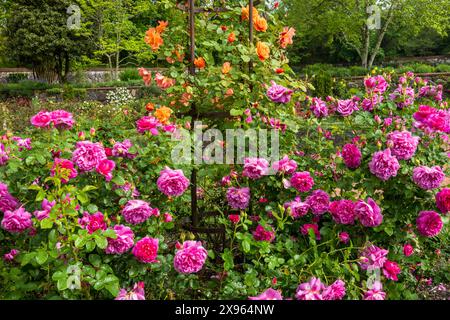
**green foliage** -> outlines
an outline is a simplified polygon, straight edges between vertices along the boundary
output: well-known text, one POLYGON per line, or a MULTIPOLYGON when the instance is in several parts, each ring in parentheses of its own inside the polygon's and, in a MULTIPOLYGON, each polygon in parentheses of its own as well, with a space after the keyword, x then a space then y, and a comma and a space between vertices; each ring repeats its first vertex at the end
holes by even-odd
POLYGON ((137 69, 138 68, 134 68, 132 69, 128 69, 121 71, 120 76, 119 74, 120 81, 140 80, 141 80, 141 78, 137 69))

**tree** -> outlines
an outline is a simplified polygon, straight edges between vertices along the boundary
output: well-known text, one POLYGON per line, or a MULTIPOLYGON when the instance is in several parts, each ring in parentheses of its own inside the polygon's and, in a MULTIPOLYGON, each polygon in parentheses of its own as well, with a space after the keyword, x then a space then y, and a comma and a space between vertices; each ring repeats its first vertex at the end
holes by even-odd
POLYGON ((434 30, 442 36, 446 35, 450 17, 448 13, 450 9, 450 1, 446 0, 337 0, 330 1, 318 0, 286 0, 287 11, 290 21, 305 35, 311 39, 326 39, 329 44, 339 41, 345 44, 357 53, 363 67, 371 68, 380 51, 384 37, 390 28, 394 25, 402 25, 409 33, 410 37, 416 36, 426 28, 434 30))
POLYGON ((6 42, 6 49, 10 58, 23 65, 31 67, 36 78, 50 82, 65 82, 70 69, 71 60, 78 57, 89 49, 89 43, 86 32, 83 28, 78 30, 69 28, 66 23, 69 17, 67 9, 76 2, 72 0, 14 0, 6 14, 6 26, 5 30, 6 42))
POLYGON ((145 44, 143 41, 146 27, 134 23, 133 19, 143 16, 150 20, 153 10, 154 4, 146 0, 101 0, 97 1, 83 0, 80 1, 82 12, 87 24, 91 31, 96 46, 95 55, 100 58, 106 58, 113 79, 118 79, 119 67, 127 60, 135 60, 134 64, 137 65, 136 56, 141 52, 146 51, 146 59, 150 60, 153 56, 149 50, 145 48, 145 44))

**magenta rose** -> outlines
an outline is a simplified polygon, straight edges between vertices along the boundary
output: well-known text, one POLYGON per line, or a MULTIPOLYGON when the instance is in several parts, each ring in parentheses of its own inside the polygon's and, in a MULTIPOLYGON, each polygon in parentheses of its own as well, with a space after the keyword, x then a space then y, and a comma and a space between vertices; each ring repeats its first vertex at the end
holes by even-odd
POLYGON ((125 206, 122 210, 122 214, 126 222, 134 225, 142 223, 152 216, 159 216, 159 210, 155 208, 151 208, 147 202, 140 200, 129 200, 125 206))
POLYGON ((108 244, 105 250, 106 254, 122 254, 130 250, 134 243, 134 234, 132 230, 128 227, 123 225, 116 225, 113 229, 117 235, 115 239, 111 238, 107 238, 108 244))
POLYGON ((353 144, 345 144, 342 150, 342 157, 346 166, 351 169, 355 169, 359 167, 361 163, 361 160, 362 156, 361 152, 357 146, 353 144))
POLYGON ((201 245, 201 242, 193 241, 185 241, 180 249, 176 253, 174 259, 174 267, 177 272, 184 274, 190 274, 199 272, 202 268, 207 258, 208 253, 206 249, 201 245))
POLYGON ((32 228, 32 215, 28 212, 22 207, 14 211, 5 211, 4 216, 1 222, 2 228, 7 231, 13 233, 21 233, 26 230, 32 228))
POLYGON ((417 229, 422 236, 427 237, 433 237, 439 234, 442 229, 443 225, 442 219, 439 214, 433 211, 421 211, 417 219, 416 218, 416 223, 417 229))
POLYGON ((163 193, 168 196, 181 196, 188 188, 190 183, 188 179, 184 175, 183 170, 173 170, 168 167, 164 167, 166 168, 160 172, 160 176, 157 181, 157 185, 159 190, 163 193))
POLYGON ((72 155, 72 161, 79 167, 81 171, 91 171, 95 169, 99 165, 101 161, 107 158, 106 155, 105 150, 100 143, 95 143, 88 141, 81 141, 76 144, 76 148, 72 155))
POLYGON ((135 245, 132 250, 132 254, 136 257, 138 261, 145 263, 155 263, 159 262, 156 259, 158 251, 159 245, 159 239, 155 238, 145 237, 138 241, 135 245))
POLYGON ((112 177, 112 172, 116 166, 114 161, 106 159, 104 159, 100 161, 96 167, 96 171, 105 177, 106 181, 111 181, 112 177))
POLYGON ((268 171, 269 165, 268 161, 262 158, 245 158, 244 161, 244 165, 243 176, 255 180, 260 178, 263 176, 268 174, 268 171))
POLYGON ((282 103, 285 104, 289 102, 293 93, 293 91, 275 83, 274 81, 271 81, 271 87, 268 88, 267 92, 267 96, 274 102, 282 103))

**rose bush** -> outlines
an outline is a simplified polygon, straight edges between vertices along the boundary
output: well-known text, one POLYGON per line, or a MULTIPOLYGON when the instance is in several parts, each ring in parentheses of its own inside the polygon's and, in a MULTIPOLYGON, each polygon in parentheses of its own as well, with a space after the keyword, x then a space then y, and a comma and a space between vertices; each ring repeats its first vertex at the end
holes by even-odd
MULTIPOLYGON (((448 183, 450 115, 440 89, 408 72, 397 80, 386 74, 367 77, 364 88, 351 97, 306 97, 308 84, 297 80, 289 65, 285 50, 292 42, 296 31, 279 22, 277 9, 260 7, 254 10, 255 43, 248 42, 248 8, 233 7, 219 16, 207 13, 197 15, 196 76, 187 75, 186 44, 174 41, 186 28, 163 20, 148 30, 144 41, 170 66, 165 74, 139 70, 145 84, 155 81, 162 92, 145 106, 145 113, 122 106, 102 121, 60 110, 51 112, 42 110, 30 119, 29 129, 19 133, 3 132, 0 143, 0 252, 1 298, 166 299, 196 298, 257 299, 410 299, 418 297, 415 287, 423 281, 435 283, 448 282, 448 214, 450 205, 448 183), (195 103, 196 112, 223 111, 230 115, 222 121, 204 120, 204 125, 221 129, 234 128, 274 129, 280 132, 280 161, 270 164, 264 158, 246 157, 244 164, 228 165, 177 164, 172 160, 171 151, 182 128, 193 131, 190 111, 195 103), (198 170, 198 202, 202 211, 215 211, 226 238, 219 252, 203 234, 194 234, 184 229, 190 222, 190 174, 194 168, 198 170), (275 174, 267 175, 271 164, 275 174)), ((185 17, 186 13, 176 10, 172 1, 161 1, 166 10, 185 17)), ((212 218, 203 218, 202 224, 213 223, 212 218)))

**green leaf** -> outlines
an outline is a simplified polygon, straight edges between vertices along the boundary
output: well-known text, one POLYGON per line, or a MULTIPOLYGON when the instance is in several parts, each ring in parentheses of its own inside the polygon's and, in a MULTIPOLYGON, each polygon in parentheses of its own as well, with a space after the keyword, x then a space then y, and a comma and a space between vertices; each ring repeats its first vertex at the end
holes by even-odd
POLYGON ((231 252, 229 248, 225 249, 222 255, 222 259, 224 260, 224 269, 228 271, 232 270, 234 267, 234 261, 232 252, 231 252))
POLYGON ((100 249, 105 249, 107 247, 108 243, 106 238, 101 236, 96 236, 95 238, 95 242, 100 249))
POLYGON ((91 264, 95 267, 100 267, 102 260, 101 262, 101 257, 99 255, 95 254, 90 254, 92 255, 89 255, 88 259, 91 264))
POLYGON ((230 110, 230 115, 233 116, 239 116, 243 114, 243 110, 233 109, 230 110))
POLYGON ((112 179, 112 182, 120 186, 124 185, 126 182, 122 176, 118 175, 116 176, 112 179))
POLYGON ((242 243, 242 247, 244 252, 247 253, 249 252, 251 247, 250 244, 249 240, 247 238, 243 240, 242 243))
POLYGON ((83 204, 85 204, 89 202, 89 199, 87 195, 83 192, 79 192, 78 194, 77 192, 77 199, 83 204))
POLYGON ((115 239, 117 238, 117 236, 116 232, 112 229, 108 229, 104 231, 103 234, 104 237, 115 239))
POLYGON ((48 257, 48 253, 45 251, 39 251, 36 256, 36 260, 38 264, 42 265, 43 264, 47 261, 48 257))
POLYGON ((31 261, 36 255, 36 253, 34 252, 30 252, 32 253, 29 253, 22 255, 21 264, 21 266, 24 266, 31 262, 31 261))
POLYGON ((53 227, 53 223, 54 223, 50 218, 46 218, 46 219, 41 220, 40 225, 42 229, 51 229, 53 227))

